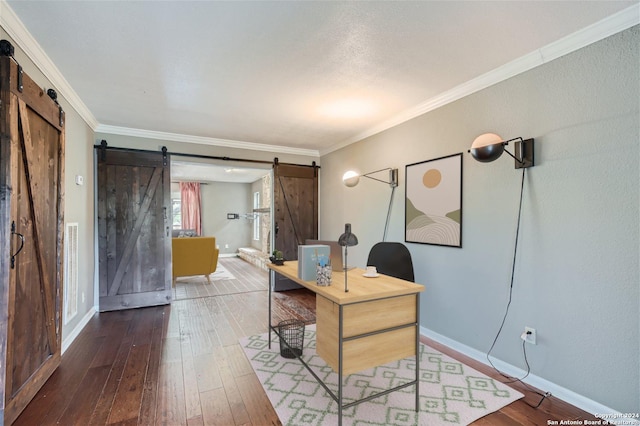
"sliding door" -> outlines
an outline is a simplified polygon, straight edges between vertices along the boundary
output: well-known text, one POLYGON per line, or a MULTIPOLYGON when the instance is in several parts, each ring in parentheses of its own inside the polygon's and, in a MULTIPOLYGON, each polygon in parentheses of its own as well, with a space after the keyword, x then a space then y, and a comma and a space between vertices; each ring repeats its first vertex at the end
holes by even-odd
POLYGON ((171 302, 171 230, 170 163, 167 153, 118 150, 103 148, 96 151, 98 158, 98 221, 99 243, 99 287, 100 293, 99 306, 100 312, 166 304, 171 302))
MULTIPOLYGON (((309 166, 282 164, 275 162, 273 186, 274 198, 274 249, 282 251, 286 260, 297 260, 298 244, 305 244, 306 239, 317 239, 318 233, 318 178, 319 168, 314 165, 309 166)), ((299 288, 300 286, 281 276, 276 274, 275 290, 284 290, 292 288, 299 288)))

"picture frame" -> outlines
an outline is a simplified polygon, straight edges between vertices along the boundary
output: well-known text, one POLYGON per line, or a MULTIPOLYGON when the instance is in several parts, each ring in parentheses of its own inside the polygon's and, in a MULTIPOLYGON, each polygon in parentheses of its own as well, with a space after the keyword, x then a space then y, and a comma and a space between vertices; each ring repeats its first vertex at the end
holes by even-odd
POLYGON ((406 183, 405 188, 405 242, 462 248, 462 153, 447 156, 406 165, 405 170, 406 183))

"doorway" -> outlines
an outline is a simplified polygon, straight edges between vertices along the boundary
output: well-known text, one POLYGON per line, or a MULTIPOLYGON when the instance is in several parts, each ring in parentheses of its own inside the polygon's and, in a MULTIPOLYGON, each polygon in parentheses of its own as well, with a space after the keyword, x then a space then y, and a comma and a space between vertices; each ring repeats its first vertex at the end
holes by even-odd
POLYGON ((171 197, 173 208, 173 224, 174 232, 182 228, 180 182, 200 182, 202 235, 216 237, 216 241, 221 257, 235 256, 242 252, 258 252, 261 258, 266 259, 271 248, 271 222, 272 166, 268 163, 248 166, 240 163, 215 160, 206 161, 196 161, 192 158, 173 156, 171 168, 171 197))

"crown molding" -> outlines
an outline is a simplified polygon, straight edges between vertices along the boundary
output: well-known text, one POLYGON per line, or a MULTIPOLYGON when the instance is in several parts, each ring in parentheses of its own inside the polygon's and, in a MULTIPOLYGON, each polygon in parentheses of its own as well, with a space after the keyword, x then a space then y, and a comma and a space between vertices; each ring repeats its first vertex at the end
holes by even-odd
POLYGON ((64 97, 93 131, 98 126, 98 122, 94 116, 75 91, 64 77, 39 44, 32 36, 12 9, 4 0, 0 0, 0 25, 27 56, 52 84, 60 96, 64 97))
POLYGON ((396 126, 431 111, 522 73, 580 49, 622 31, 640 23, 640 2, 604 19, 521 57, 471 80, 442 93, 377 125, 342 142, 320 151, 322 156, 396 126))
POLYGON ((606 38, 640 23, 640 2, 578 31, 568 36, 550 44, 540 49, 543 59, 543 63, 553 60, 606 38))
POLYGON ((149 130, 99 124, 95 130, 98 133, 102 133, 169 141, 215 146, 276 153, 297 155, 315 157, 320 157, 319 150, 306 149, 241 141, 213 138, 149 130))

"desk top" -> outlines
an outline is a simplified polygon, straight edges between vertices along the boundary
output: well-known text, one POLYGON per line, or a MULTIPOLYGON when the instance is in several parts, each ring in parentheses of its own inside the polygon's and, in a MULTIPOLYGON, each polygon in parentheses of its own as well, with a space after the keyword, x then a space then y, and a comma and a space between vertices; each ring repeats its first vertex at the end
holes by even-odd
POLYGON ((331 286, 318 286, 315 280, 309 281, 304 281, 298 278, 298 261, 285 261, 284 265, 267 264, 268 268, 290 279, 312 291, 338 304, 342 305, 397 296, 413 294, 424 291, 423 285, 381 274, 375 278, 368 278, 363 276, 364 270, 359 268, 355 268, 348 271, 348 286, 349 292, 344 292, 344 272, 333 272, 331 286))

